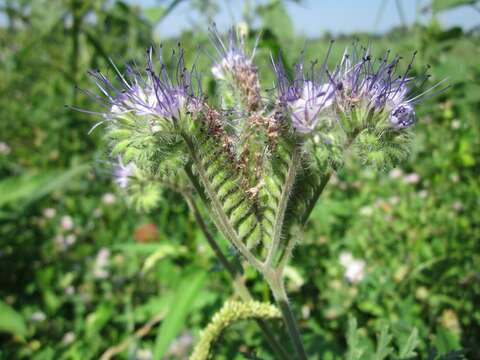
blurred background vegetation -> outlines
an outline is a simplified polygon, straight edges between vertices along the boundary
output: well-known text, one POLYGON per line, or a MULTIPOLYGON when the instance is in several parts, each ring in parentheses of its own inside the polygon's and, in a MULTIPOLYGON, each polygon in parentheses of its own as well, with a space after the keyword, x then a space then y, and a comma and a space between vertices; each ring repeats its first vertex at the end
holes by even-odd
MULTIPOLYGON (((113 75, 110 57, 120 66, 130 61, 142 65, 146 47, 163 42, 167 48, 180 41, 186 50, 188 63, 198 57, 207 96, 213 96, 216 90, 211 79, 207 26, 218 17, 226 2, 209 0, 135 1, 103 0, 3 0, 0 4, 0 359, 183 359, 214 312, 232 293, 229 278, 216 260, 179 195, 166 192, 160 206, 150 214, 139 214, 129 207, 111 180, 111 165, 101 144, 102 128, 87 134, 99 118, 74 111, 64 105, 102 111, 81 89, 94 88, 86 72, 96 68, 113 75), (191 14, 178 33, 162 35, 162 23, 172 27, 184 12, 191 14)), ((312 7, 312 1, 245 1, 234 1, 235 19, 247 27, 250 47, 261 33, 256 57, 267 89, 272 87, 269 53, 280 53, 292 65, 304 48, 306 59, 323 58, 331 37, 337 39, 331 59, 337 59, 353 38, 370 41, 378 52, 389 48, 408 57, 415 50, 419 50, 414 72, 431 64, 432 83, 448 77, 451 88, 420 106, 413 151, 408 161, 380 175, 352 160, 336 177, 315 210, 288 272, 288 288, 312 359, 345 359, 348 316, 357 318, 359 343, 367 355, 374 347, 376 336, 386 323, 397 339, 404 339, 416 327, 419 337, 419 359, 435 359, 447 353, 453 360, 461 348, 468 359, 480 359, 480 127, 480 47, 478 23, 468 27, 443 26, 438 18, 460 6, 480 18, 478 2, 471 0, 440 0, 417 2, 416 12, 427 20, 405 23, 405 1, 383 0, 372 11, 381 20, 385 6, 395 6, 402 24, 380 32, 322 34, 314 36, 294 32, 304 20, 290 11, 294 6, 312 7), (352 282, 345 259, 354 256, 365 268, 352 282)), ((256 323, 235 324, 217 346, 215 359, 272 359, 256 323)), ((269 301, 268 288, 253 271, 246 274, 257 299, 269 301)), ((280 322, 272 324, 282 334, 280 322)))

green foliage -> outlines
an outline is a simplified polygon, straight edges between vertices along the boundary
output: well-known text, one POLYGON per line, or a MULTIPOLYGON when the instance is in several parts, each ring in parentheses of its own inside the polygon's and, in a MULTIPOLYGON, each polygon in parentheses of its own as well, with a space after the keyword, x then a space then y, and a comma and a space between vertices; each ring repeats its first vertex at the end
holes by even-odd
POLYGON ((23 317, 10 306, 0 301, 0 332, 7 332, 24 338, 27 334, 27 327, 23 318, 23 317))
POLYGON ((11 205, 16 208, 20 208, 51 193, 52 192, 67 187, 70 181, 83 174, 89 169, 89 165, 76 165, 73 168, 62 171, 56 171, 44 172, 40 174, 24 174, 19 176, 6 179, 0 182, 0 206, 11 205))
POLYGON ((370 359, 374 360, 393 359, 405 360, 408 359, 415 358, 417 354, 415 351, 419 344, 418 335, 418 331, 415 327, 403 344, 397 342, 396 347, 399 349, 397 353, 393 347, 392 341, 394 337, 387 324, 383 324, 377 338, 377 343, 375 348, 371 349, 366 342, 366 338, 357 327, 357 321, 353 318, 349 318, 349 323, 347 337, 348 350, 347 355, 348 360, 370 359))
POLYGON ((192 304, 205 282, 206 278, 206 274, 202 272, 194 275, 185 276, 183 282, 178 285, 178 289, 173 296, 170 311, 161 325, 158 330, 157 336, 154 349, 154 359, 162 359, 164 356, 171 342, 180 332, 184 327, 186 319, 192 308, 192 304))

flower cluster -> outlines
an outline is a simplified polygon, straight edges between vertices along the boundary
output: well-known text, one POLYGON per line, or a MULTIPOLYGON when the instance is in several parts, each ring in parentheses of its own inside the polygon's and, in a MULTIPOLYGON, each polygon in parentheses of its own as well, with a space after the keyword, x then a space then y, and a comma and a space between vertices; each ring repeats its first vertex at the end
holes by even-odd
POLYGON ((208 105, 202 95, 201 81, 195 67, 188 70, 185 65, 184 52, 180 47, 173 52, 170 61, 165 61, 161 47, 158 53, 159 70, 155 69, 154 52, 151 47, 147 52, 145 73, 128 65, 123 75, 113 63, 118 85, 98 71, 91 72, 101 93, 93 97, 106 108, 101 123, 107 123, 108 135, 112 142, 112 155, 120 159, 115 171, 116 183, 125 190, 133 178, 155 176, 169 167, 175 170, 189 161, 182 136, 195 128, 202 128, 230 153, 229 158, 239 161, 237 167, 244 169, 245 191, 258 194, 262 185, 261 175, 266 153, 271 152, 278 137, 292 132, 303 142, 312 137, 317 157, 331 158, 334 151, 337 162, 341 148, 355 141, 357 152, 365 162, 381 166, 405 156, 408 130, 416 121, 415 104, 435 87, 418 96, 411 96, 416 80, 411 74, 413 59, 401 73, 400 56, 389 60, 389 51, 381 58, 375 59, 368 48, 360 48, 354 44, 351 51, 346 51, 339 65, 332 72, 327 66, 333 41, 321 66, 314 62, 306 67, 302 56, 290 77, 282 61, 272 61, 276 80, 276 92, 274 98, 262 94, 258 69, 254 63, 255 49, 251 52, 246 50, 245 38, 232 29, 224 39, 213 26, 210 33, 216 54, 211 72, 220 85, 219 89, 223 105, 235 111, 216 110, 208 105), (158 162, 174 153, 173 165, 159 166, 158 162), (328 153, 319 156, 319 150, 328 153))
POLYGON ((164 60, 161 47, 158 53, 159 71, 155 71, 153 58, 154 54, 153 48, 148 48, 146 62, 147 63, 146 74, 142 74, 134 67, 127 65, 125 75, 120 72, 116 66, 112 63, 120 84, 117 86, 99 71, 91 71, 90 74, 94 79, 103 96, 94 96, 107 110, 104 115, 105 120, 115 120, 127 116, 149 116, 159 120, 167 120, 174 121, 179 119, 184 111, 195 111, 201 104, 200 98, 201 94, 200 80, 196 74, 195 68, 189 71, 185 66, 183 49, 179 48, 177 52, 173 51, 170 63, 174 66, 173 71, 169 72, 167 64, 164 60))

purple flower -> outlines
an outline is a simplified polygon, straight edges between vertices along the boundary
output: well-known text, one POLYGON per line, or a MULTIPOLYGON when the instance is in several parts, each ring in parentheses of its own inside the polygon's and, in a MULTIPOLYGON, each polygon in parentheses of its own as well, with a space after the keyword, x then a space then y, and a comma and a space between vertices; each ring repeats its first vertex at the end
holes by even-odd
POLYGON ((392 110, 390 116, 390 124, 395 128, 405 128, 410 126, 415 123, 416 115, 413 107, 410 103, 406 102, 407 103, 401 103, 392 110))
POLYGON ((280 61, 274 63, 274 69, 276 74, 278 97, 280 102, 289 112, 293 126, 297 132, 305 134, 312 132, 317 126, 324 112, 334 103, 335 93, 335 88, 326 75, 326 60, 318 73, 314 72, 316 63, 313 62, 309 73, 304 71, 303 58, 296 66, 295 77, 293 81, 289 80, 283 65, 280 61))
POLYGON ((134 164, 134 163, 131 162, 126 165, 124 165, 122 160, 119 156, 117 167, 116 165, 114 172, 115 181, 118 185, 120 188, 125 189, 128 187, 129 181, 130 179, 134 174, 136 168, 134 164))
MULTIPOLYGON (((389 61, 389 51, 381 58, 373 60, 369 49, 363 47, 360 51, 355 43, 350 54, 346 52, 340 65, 331 78, 335 85, 337 92, 337 102, 341 111, 349 112, 358 105, 362 106, 366 105, 368 109, 379 113, 386 111, 389 125, 396 129, 408 128, 415 123, 416 117, 414 106, 425 95, 437 87, 443 82, 438 83, 423 93, 416 96, 410 96, 415 84, 419 79, 410 75, 415 54, 403 73, 398 74, 398 68, 401 58, 397 56, 389 61)), ((424 75, 420 78, 425 80, 429 77, 424 75)))
POLYGON ((172 120, 178 120, 184 112, 193 112, 199 109, 201 103, 200 98, 201 90, 200 81, 194 68, 190 71, 185 67, 183 51, 180 47, 177 52, 173 51, 170 61, 174 68, 170 73, 163 58, 161 47, 158 53, 158 61, 161 67, 157 72, 154 68, 153 51, 152 47, 147 52, 147 67, 144 75, 132 66, 127 66, 125 76, 120 72, 116 66, 112 63, 118 78, 120 85, 116 86, 105 76, 97 70, 90 72, 103 96, 90 94, 108 110, 103 114, 107 120, 121 117, 127 114, 133 114, 137 116, 149 116, 172 120))

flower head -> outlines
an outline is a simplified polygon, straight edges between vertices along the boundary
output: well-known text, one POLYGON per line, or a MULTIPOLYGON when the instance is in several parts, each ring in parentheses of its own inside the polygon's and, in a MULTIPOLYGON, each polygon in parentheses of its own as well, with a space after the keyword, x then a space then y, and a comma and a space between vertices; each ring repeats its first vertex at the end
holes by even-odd
POLYGON ((291 117, 292 124, 297 132, 305 134, 312 132, 316 127, 322 117, 323 112, 329 108, 334 102, 335 89, 332 83, 326 79, 325 62, 318 74, 314 71, 316 63, 312 63, 310 72, 305 72, 304 67, 303 58, 296 66, 295 77, 293 81, 289 80, 284 67, 280 61, 274 63, 274 69, 276 74, 277 82, 278 97, 281 105, 285 106, 291 117))
POLYGON ((200 105, 200 96, 201 92, 200 81, 194 68, 190 71, 185 67, 183 51, 180 47, 177 52, 172 51, 171 63, 174 68, 170 73, 163 57, 161 47, 158 53, 158 61, 161 67, 157 72, 154 67, 153 49, 149 48, 147 52, 147 65, 146 74, 142 74, 132 66, 127 66, 125 76, 120 72, 116 66, 112 63, 121 85, 116 86, 104 75, 98 71, 90 71, 90 73, 104 97, 92 95, 109 110, 103 116, 108 120, 118 118, 130 113, 136 116, 150 116, 163 119, 178 120, 183 112, 192 112, 198 109, 200 105))
MULTIPOLYGON (((332 77, 337 93, 337 100, 340 110, 347 113, 362 108, 366 110, 363 114, 385 114, 389 126, 396 129, 408 128, 416 122, 416 117, 414 106, 426 93, 429 93, 441 83, 439 83, 423 93, 416 96, 410 96, 418 79, 410 74, 415 56, 414 54, 405 71, 399 74, 398 69, 401 60, 399 56, 389 60, 390 51, 386 52, 382 58, 374 59, 369 48, 358 49, 355 43, 352 51, 344 54, 341 64, 332 77)), ((420 77, 425 80, 429 76, 420 77)))

